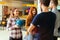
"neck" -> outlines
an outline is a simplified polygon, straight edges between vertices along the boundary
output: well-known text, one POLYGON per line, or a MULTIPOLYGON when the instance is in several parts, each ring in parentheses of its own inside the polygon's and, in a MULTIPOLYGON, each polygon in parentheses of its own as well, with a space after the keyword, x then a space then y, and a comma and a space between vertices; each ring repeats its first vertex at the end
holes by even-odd
POLYGON ((18 16, 15 16, 15 18, 18 18, 18 16))
POLYGON ((55 6, 51 9, 55 10, 56 8, 56 6, 55 6))
POLYGON ((42 6, 42 12, 48 12, 48 10, 49 12, 48 7, 42 6))

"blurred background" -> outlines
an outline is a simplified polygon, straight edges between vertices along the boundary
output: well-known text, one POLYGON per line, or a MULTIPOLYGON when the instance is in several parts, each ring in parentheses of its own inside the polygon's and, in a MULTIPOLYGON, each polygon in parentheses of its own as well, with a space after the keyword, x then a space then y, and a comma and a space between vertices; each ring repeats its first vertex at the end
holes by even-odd
MULTIPOLYGON (((25 21, 28 14, 30 7, 31 7, 33 6, 37 8, 39 14, 40 13, 40 5, 39 5, 39 0, 0 0, 0 30, 2 31, 0 33, 1 36, 0 36, 0 40, 4 40, 4 38, 7 40, 6 38, 8 37, 5 38, 5 36, 8 36, 7 32, 8 33, 7 31, 4 31, 5 28, 7 23, 7 21, 9 17, 9 14, 10 14, 12 9, 14 9, 14 8, 18 8, 20 12, 20 14, 19 15, 21 19, 23 19, 25 21), (5 36, 2 36, 4 34, 5 36), (1 34, 2 34, 2 35, 1 34), (3 37, 3 38, 2 38, 3 37)), ((60 0, 58 0, 59 4, 58 5, 57 8, 60 13, 60 0)), ((59 37, 58 40, 60 40, 59 37)))

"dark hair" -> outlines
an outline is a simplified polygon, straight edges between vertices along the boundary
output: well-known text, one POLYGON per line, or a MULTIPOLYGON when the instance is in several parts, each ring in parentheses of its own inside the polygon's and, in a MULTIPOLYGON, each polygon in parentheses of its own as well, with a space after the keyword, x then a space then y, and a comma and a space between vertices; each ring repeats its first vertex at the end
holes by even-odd
POLYGON ((53 0, 54 3, 57 7, 58 3, 58 0, 53 0))
POLYGON ((50 0, 40 0, 40 1, 43 5, 48 7, 50 3, 50 0))

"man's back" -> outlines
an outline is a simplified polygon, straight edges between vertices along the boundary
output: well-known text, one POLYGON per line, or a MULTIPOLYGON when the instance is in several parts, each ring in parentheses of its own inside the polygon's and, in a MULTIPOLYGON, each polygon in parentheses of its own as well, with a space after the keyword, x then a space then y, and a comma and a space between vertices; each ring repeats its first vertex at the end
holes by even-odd
POLYGON ((49 40, 53 38, 53 33, 55 24, 56 16, 54 13, 50 12, 42 12, 42 13, 37 15, 32 22, 33 25, 38 26, 39 25, 40 38, 42 40, 49 40))

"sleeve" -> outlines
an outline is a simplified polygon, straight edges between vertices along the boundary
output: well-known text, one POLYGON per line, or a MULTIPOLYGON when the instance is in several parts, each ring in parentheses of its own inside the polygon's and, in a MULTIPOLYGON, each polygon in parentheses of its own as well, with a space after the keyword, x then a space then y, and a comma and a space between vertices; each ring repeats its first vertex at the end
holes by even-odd
POLYGON ((58 34, 59 22, 60 21, 59 17, 59 13, 56 13, 56 17, 55 26, 54 32, 54 36, 57 36, 58 34))
POLYGON ((7 21, 7 27, 5 27, 9 30, 11 25, 9 24, 11 24, 10 19, 7 21))
POLYGON ((28 29, 30 22, 30 20, 29 16, 28 16, 25 22, 25 28, 28 29))
POLYGON ((39 19, 39 15, 36 15, 33 20, 31 24, 34 24, 32 25, 37 26, 38 25, 40 20, 39 19))
MULTIPOLYGON (((59 28, 60 26, 60 18, 59 19, 59 28)), ((59 12, 59 17, 60 17, 60 13, 59 12)))

